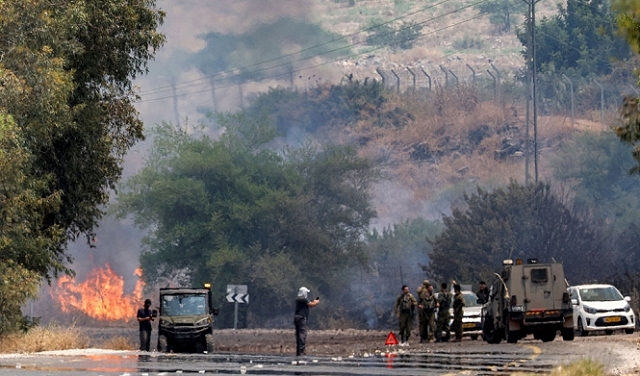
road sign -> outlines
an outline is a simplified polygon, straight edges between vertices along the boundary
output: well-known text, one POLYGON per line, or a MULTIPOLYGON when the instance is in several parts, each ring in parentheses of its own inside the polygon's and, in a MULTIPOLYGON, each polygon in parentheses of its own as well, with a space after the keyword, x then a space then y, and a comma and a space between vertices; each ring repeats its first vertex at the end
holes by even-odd
POLYGON ((233 293, 238 294, 248 294, 248 286, 246 285, 227 285, 227 294, 233 293))
POLYGON ((249 303, 249 295, 247 294, 240 294, 231 293, 227 294, 226 299, 228 302, 235 303, 249 303))
POLYGON ((234 312, 234 330, 237 329, 238 315, 238 304, 241 303, 249 304, 248 285, 227 285, 227 293, 226 300, 229 302, 234 303, 235 307, 234 312))

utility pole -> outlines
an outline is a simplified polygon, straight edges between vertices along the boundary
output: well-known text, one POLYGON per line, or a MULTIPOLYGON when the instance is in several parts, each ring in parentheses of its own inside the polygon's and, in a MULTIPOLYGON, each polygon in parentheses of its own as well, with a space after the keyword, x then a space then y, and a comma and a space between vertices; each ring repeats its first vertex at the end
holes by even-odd
MULTIPOLYGON (((529 60, 531 72, 532 96, 533 127, 534 137, 534 168, 535 184, 537 184, 539 175, 538 162, 539 158, 537 136, 537 76, 536 53, 535 21, 535 4, 541 0, 523 0, 528 6, 528 17, 530 21, 530 53, 529 60)), ((528 180, 528 165, 526 168, 526 180, 528 180)))

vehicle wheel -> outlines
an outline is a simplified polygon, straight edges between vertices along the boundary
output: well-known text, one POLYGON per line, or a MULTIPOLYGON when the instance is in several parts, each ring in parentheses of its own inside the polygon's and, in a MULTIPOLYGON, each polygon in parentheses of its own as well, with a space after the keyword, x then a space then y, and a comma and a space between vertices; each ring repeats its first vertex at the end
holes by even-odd
POLYGON ((605 334, 610 335, 614 334, 613 333, 613 331, 614 330, 609 329, 605 330, 605 334))
POLYGON ((470 335, 471 340, 475 340, 474 341, 478 339, 478 335, 470 335))
POLYGON ((209 353, 213 353, 214 349, 214 338, 212 334, 206 334, 205 336, 207 352, 209 353))
POLYGON ((159 335, 158 338, 158 343, 157 347, 158 351, 164 353, 168 352, 168 344, 167 337, 163 335, 159 335))
POLYGON ((204 338, 202 338, 195 343, 195 352, 198 353, 204 353, 206 350, 206 343, 204 338))
POLYGON ((483 337, 488 343, 492 344, 496 344, 500 343, 502 339, 502 335, 503 331, 501 330, 495 330, 492 317, 487 316, 483 322, 483 337))
POLYGON ((557 332, 555 329, 549 329, 540 334, 540 339, 544 342, 549 342, 554 340, 557 332))
POLYGON ((566 341, 573 341, 575 336, 575 332, 573 327, 569 327, 571 328, 562 328, 561 332, 563 340, 566 341))
POLYGON ((625 333, 628 334, 632 334, 634 333, 634 329, 625 329, 625 333))
POLYGON ((578 335, 583 337, 588 336, 588 331, 584 330, 582 322, 582 320, 579 316, 578 321, 578 326, 577 333, 578 335))

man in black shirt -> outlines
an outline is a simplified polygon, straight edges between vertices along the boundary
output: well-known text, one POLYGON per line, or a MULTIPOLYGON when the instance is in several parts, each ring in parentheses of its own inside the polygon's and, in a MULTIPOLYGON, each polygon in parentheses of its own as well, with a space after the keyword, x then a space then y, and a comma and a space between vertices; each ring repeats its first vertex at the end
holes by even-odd
POLYGON ((154 321, 150 308, 151 304, 151 299, 146 299, 144 303, 144 307, 139 309, 137 313, 137 319, 139 323, 140 341, 140 351, 150 351, 150 340, 152 328, 151 322, 154 321))
POLYGON ((309 313, 309 309, 318 305, 320 301, 318 297, 313 301, 309 301, 307 297, 310 290, 305 287, 300 287, 296 300, 296 305, 295 310, 294 321, 296 336, 296 356, 306 355, 306 343, 307 327, 306 329, 309 313))
POLYGON ((480 302, 480 304, 483 304, 488 302, 489 294, 489 290, 486 285, 485 281, 480 281, 479 283, 479 287, 480 287, 476 294, 477 297, 480 302))

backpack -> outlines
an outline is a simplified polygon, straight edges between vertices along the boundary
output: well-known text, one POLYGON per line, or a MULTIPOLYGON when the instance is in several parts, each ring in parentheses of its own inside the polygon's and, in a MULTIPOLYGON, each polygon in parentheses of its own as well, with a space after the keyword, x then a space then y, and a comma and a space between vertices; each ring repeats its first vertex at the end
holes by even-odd
POLYGON ((400 309, 403 311, 410 311, 412 308, 412 303, 409 295, 408 294, 403 296, 400 305, 400 309))
POLYGON ((428 312, 431 312, 435 310, 436 306, 435 302, 435 298, 430 298, 432 299, 425 299, 423 305, 423 309, 428 312))
POLYGON ((448 293, 443 293, 443 298, 441 302, 440 303, 440 308, 441 310, 448 309, 450 308, 451 300, 451 294, 447 292, 448 293))

